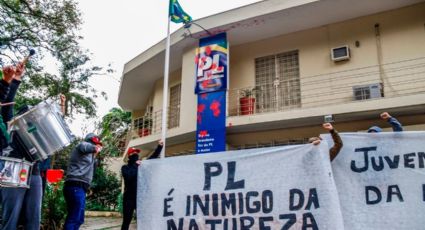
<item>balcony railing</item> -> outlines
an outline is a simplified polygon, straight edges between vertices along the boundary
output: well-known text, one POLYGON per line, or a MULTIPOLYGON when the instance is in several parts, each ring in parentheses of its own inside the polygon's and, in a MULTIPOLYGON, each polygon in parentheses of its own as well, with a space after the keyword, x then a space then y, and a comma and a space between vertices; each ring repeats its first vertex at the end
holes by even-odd
MULTIPOLYGON (((146 114, 147 115, 137 118, 133 119, 131 130, 131 136, 134 140, 134 138, 145 137, 150 135, 157 134, 161 133, 162 127, 162 109, 154 112, 146 114)), ((174 128, 179 126, 180 120, 180 105, 176 106, 168 107, 168 129, 174 128)))
MULTIPOLYGON (((282 81, 276 81, 271 84, 264 84, 253 86, 228 90, 228 110, 229 116, 240 116, 301 109, 308 108, 342 104, 353 102, 359 102, 367 100, 379 100, 385 98, 399 97, 409 95, 425 93, 425 57, 390 63, 379 66, 370 66, 332 73, 303 77, 299 79, 289 79, 282 81)), ((159 134, 161 130, 162 109, 133 120, 131 135, 133 138, 144 137, 154 134, 159 134)), ((172 108, 168 108, 168 128, 170 129, 179 126, 180 116, 180 105, 172 108)))
POLYGON ((269 147, 282 146, 293 145, 297 145, 304 144, 308 143, 308 139, 310 138, 293 138, 289 139, 280 139, 272 140, 268 142, 246 143, 248 144, 239 145, 231 146, 237 150, 244 149, 260 148, 269 147))
POLYGON ((271 84, 265 84, 229 90, 228 96, 229 112, 229 116, 239 116, 271 112, 284 111, 306 108, 318 107, 328 105, 342 104, 351 102, 369 100, 378 100, 383 98, 398 97, 408 95, 425 93, 425 57, 390 63, 379 66, 370 66, 344 71, 325 74, 303 77, 299 78, 300 84, 296 84, 297 79, 282 81, 276 81, 271 84))

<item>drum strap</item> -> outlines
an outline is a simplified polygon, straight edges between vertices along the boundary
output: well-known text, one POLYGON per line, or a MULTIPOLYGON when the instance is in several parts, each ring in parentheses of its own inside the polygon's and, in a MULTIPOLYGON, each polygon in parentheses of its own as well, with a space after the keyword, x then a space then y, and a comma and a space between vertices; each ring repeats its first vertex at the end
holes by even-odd
POLYGON ((4 122, 3 123, 3 119, 1 115, 0 117, 0 131, 6 139, 7 142, 5 143, 9 143, 10 139, 10 136, 7 130, 7 128, 4 122))

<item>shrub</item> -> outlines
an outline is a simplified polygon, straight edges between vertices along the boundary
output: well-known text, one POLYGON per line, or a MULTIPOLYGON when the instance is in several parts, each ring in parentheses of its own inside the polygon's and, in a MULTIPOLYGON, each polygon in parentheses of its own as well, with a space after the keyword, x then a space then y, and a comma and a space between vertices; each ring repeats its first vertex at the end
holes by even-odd
POLYGON ((121 192, 118 196, 117 200, 118 208, 117 206, 117 211, 121 213, 122 215, 123 213, 123 195, 121 192))
POLYGON ((62 181, 55 185, 47 183, 43 200, 42 207, 42 230, 52 230, 61 229, 66 216, 66 205, 63 194, 63 190, 64 182, 62 181))
POLYGON ((116 211, 118 207, 117 199, 120 193, 121 188, 121 184, 115 174, 101 167, 96 167, 94 177, 91 186, 91 190, 87 197, 86 210, 97 211, 116 211))

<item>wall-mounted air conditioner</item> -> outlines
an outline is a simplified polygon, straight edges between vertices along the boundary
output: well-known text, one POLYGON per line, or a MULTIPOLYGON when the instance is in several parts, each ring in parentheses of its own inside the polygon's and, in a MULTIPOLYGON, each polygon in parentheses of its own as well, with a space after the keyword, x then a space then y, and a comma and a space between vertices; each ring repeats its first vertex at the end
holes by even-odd
POLYGON ((334 62, 346 60, 350 59, 350 51, 348 45, 334 48, 331 49, 331 58, 334 62))
POLYGON ((365 100, 370 99, 379 98, 383 97, 382 83, 375 83, 373 84, 358 86, 353 86, 353 99, 356 100, 365 100))

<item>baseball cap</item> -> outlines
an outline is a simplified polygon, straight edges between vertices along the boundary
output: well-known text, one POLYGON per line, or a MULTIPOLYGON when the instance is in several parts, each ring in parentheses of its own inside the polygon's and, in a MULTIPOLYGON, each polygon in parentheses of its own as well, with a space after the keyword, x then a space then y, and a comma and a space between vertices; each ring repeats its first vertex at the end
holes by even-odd
POLYGON ((140 153, 141 151, 141 150, 136 148, 130 147, 127 151, 127 155, 130 156, 134 154, 140 153))
POLYGON ((85 140, 86 141, 90 142, 96 145, 102 145, 100 146, 104 145, 102 144, 100 139, 99 136, 96 135, 92 133, 90 133, 86 135, 85 140))

